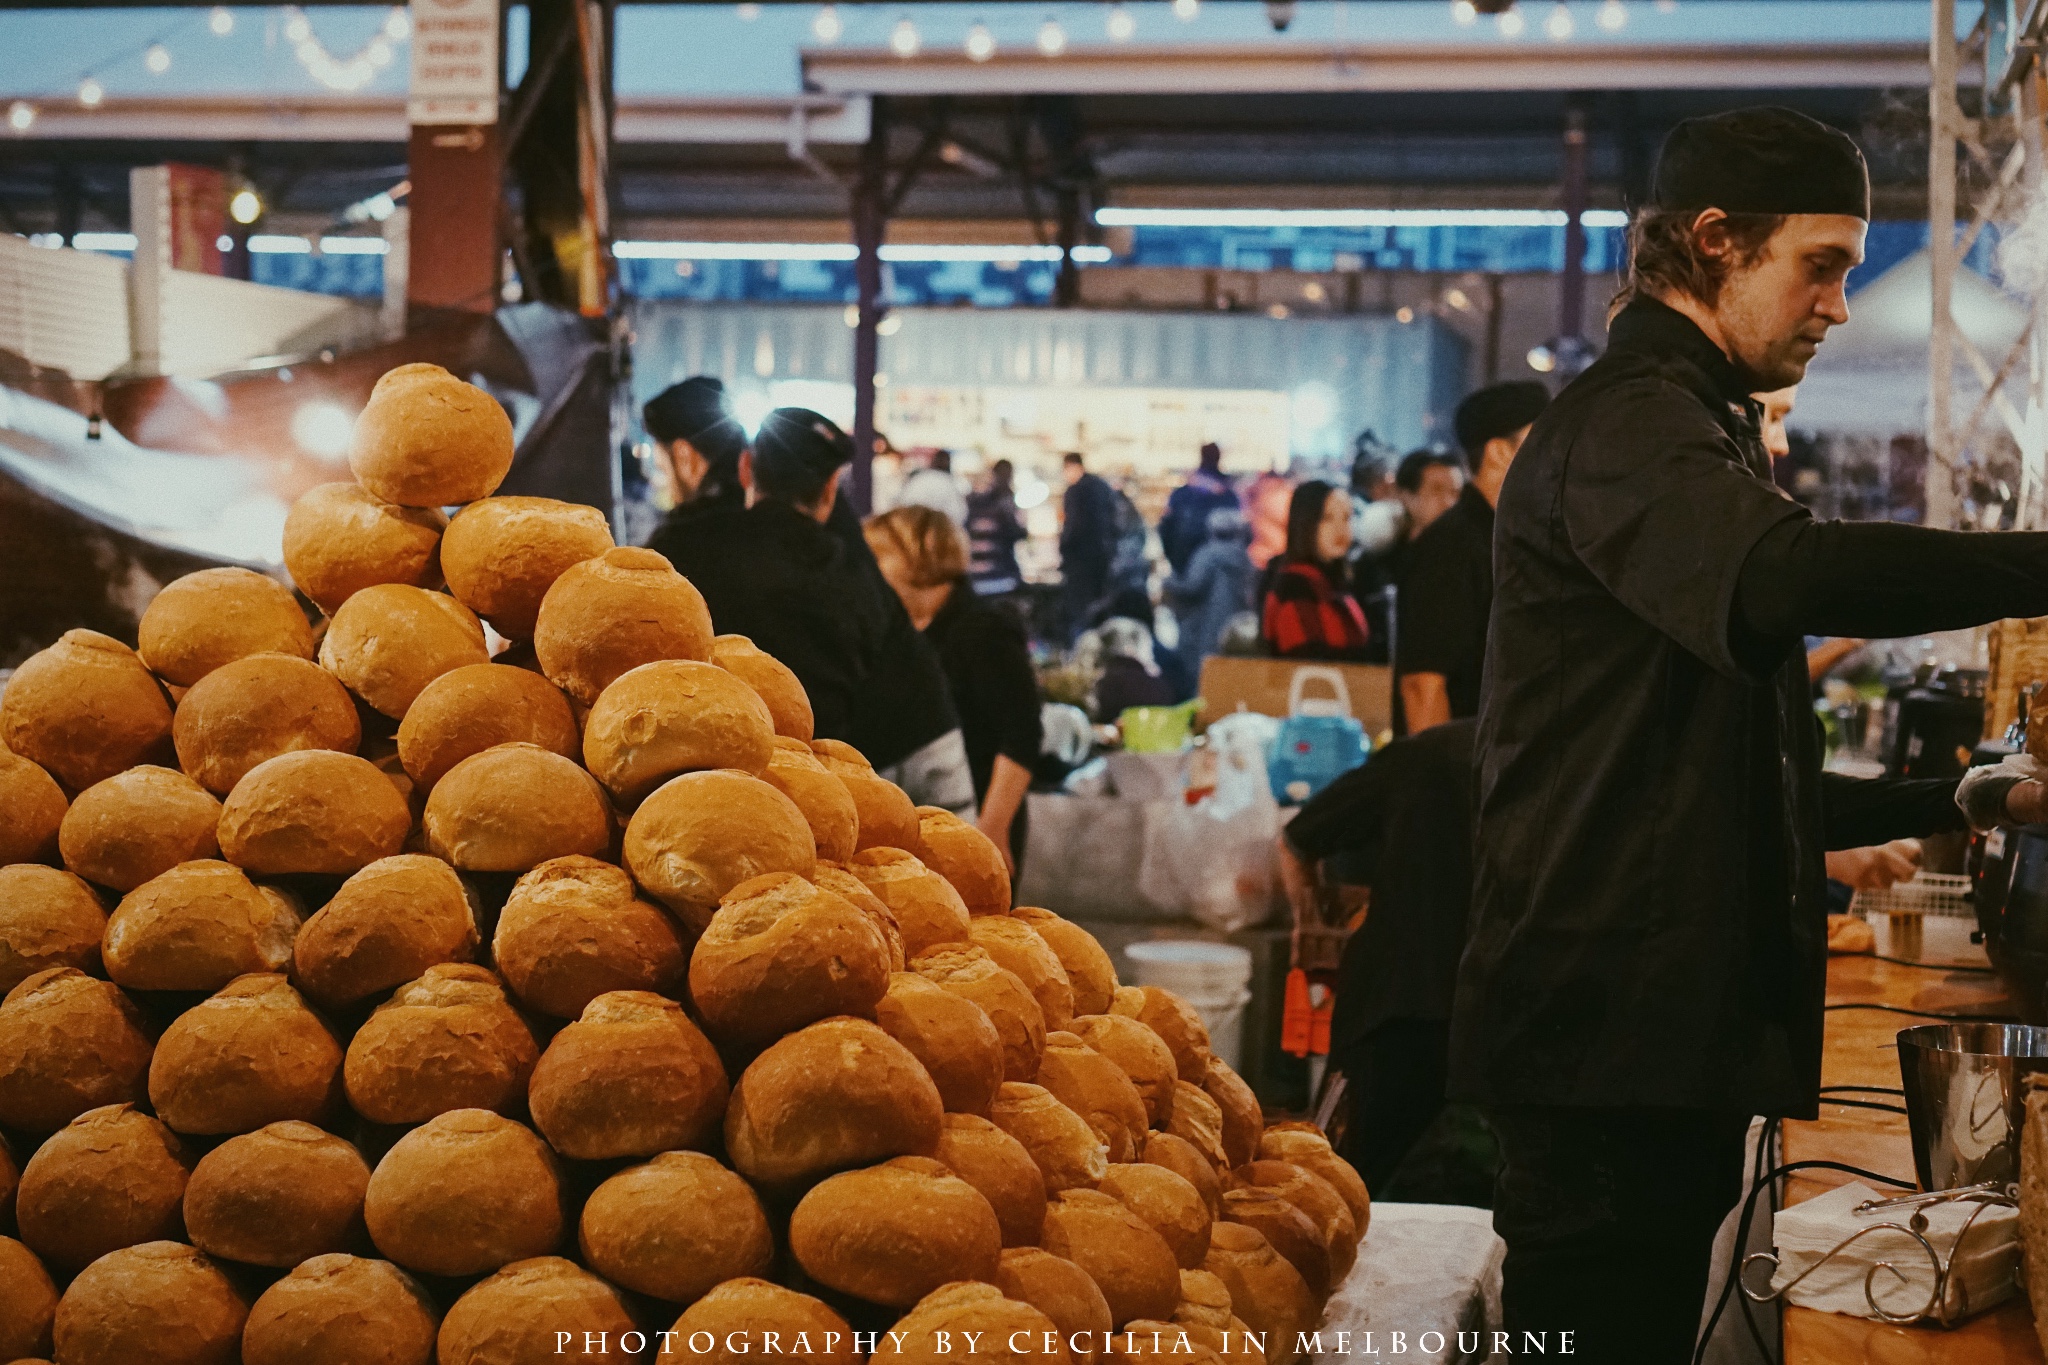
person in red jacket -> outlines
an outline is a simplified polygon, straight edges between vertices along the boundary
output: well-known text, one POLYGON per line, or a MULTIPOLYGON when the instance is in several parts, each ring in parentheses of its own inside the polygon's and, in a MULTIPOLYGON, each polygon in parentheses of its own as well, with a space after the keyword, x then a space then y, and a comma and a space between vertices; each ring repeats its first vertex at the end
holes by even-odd
POLYGON ((1261 638, 1274 655, 1293 658, 1360 661, 1367 656, 1370 633, 1362 607, 1349 591, 1347 556, 1352 544, 1350 496, 1326 482, 1314 480, 1296 487, 1289 507, 1286 551, 1269 569, 1261 616, 1261 638))

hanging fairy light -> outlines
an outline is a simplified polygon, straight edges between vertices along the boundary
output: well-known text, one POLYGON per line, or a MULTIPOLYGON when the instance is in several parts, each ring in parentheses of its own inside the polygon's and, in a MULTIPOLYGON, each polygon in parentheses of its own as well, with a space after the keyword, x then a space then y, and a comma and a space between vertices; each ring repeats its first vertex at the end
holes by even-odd
POLYGON ((914 22, 908 16, 898 20, 892 29, 888 40, 891 51, 898 57, 906 60, 915 57, 921 49, 921 36, 914 22))
POLYGON ((1469 27, 1476 23, 1479 13, 1474 0, 1453 0, 1451 7, 1452 17, 1455 23, 1462 27, 1469 27))
POLYGON ((1575 22, 1570 10, 1563 0, 1557 0, 1545 21, 1545 32, 1552 41, 1565 41, 1571 38, 1575 29, 1575 22))
POLYGON ((218 37, 227 37, 233 32, 235 21, 232 12, 226 6, 215 6, 210 12, 208 19, 208 26, 211 33, 218 37))
POLYGON ((236 191, 229 201, 228 210, 233 221, 244 226, 253 225, 262 215, 264 206, 259 195, 250 187, 244 186, 236 191))
POLYGON ((821 7, 813 17, 811 28, 813 36, 821 43, 836 43, 844 32, 844 21, 835 5, 828 4, 821 7))
POLYGON ((964 42, 964 50, 969 59, 976 62, 986 62, 994 56, 997 48, 995 37, 985 23, 977 20, 969 29, 964 42))
POLYGON ((162 74, 168 71, 172 62, 171 53, 163 44, 154 44, 144 53, 145 68, 153 74, 162 74))
POLYGON ((105 98, 105 88, 99 80, 93 77, 87 77, 82 80, 77 88, 77 98, 79 103, 86 108, 98 108, 105 98))
POLYGON ((1517 8, 1510 8, 1497 15, 1496 22, 1498 31, 1501 36, 1512 39, 1521 37, 1526 28, 1526 21, 1517 8))
POLYGON ((745 3, 741 3, 736 6, 736 15, 742 22, 751 23, 759 19, 762 12, 761 5, 750 0, 745 3))
POLYGON ((1172 0, 1171 10, 1175 18, 1182 22, 1191 22, 1197 18, 1200 8, 1200 0, 1172 0))
POLYGON ((395 59, 394 44, 410 35, 410 20, 403 10, 394 9, 380 28, 353 57, 339 58, 330 53, 314 31, 307 15, 296 7, 288 7, 283 31, 301 65, 316 82, 331 90, 349 92, 361 90, 395 59))
POLYGON ((1111 41, 1121 43, 1130 41, 1136 32, 1137 22, 1135 14, 1119 0, 1111 8, 1105 22, 1105 32, 1111 41))
POLYGON ((1596 22, 1601 29, 1610 33, 1622 30, 1628 22, 1628 12, 1623 0, 1604 0, 1596 16, 1596 22))
POLYGON ((304 43, 313 37, 310 21, 305 14, 296 8, 288 9, 283 35, 287 41, 296 44, 304 43))
POLYGON ((390 12, 383 26, 383 36, 392 43, 403 42, 411 36, 412 22, 408 11, 402 7, 394 7, 390 12))
POLYGON ((1048 17, 1037 31, 1036 44, 1041 54, 1049 59, 1061 56, 1068 46, 1068 37, 1056 17, 1048 17))
POLYGON ((10 104, 8 112, 8 124, 11 130, 17 133, 24 133, 30 130, 36 121, 37 111, 33 105, 23 100, 16 100, 10 104))

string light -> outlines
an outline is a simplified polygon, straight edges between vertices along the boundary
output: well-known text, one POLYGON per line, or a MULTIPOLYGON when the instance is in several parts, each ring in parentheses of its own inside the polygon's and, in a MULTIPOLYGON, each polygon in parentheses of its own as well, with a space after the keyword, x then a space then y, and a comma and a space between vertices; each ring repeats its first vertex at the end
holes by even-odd
POLYGON ((1624 28, 1628 21, 1628 12, 1623 0, 1604 0, 1596 16, 1596 22, 1601 29, 1608 32, 1617 32, 1624 28))
POLYGON ((1573 34, 1575 27, 1574 19, 1564 0, 1557 0, 1545 22, 1545 32, 1551 40, 1561 42, 1569 39, 1573 34))
POLYGON ((283 32, 284 39, 294 44, 304 43, 312 37, 312 31, 309 19, 301 12, 295 9, 287 10, 287 17, 283 32))
POLYGON ((1469 27, 1476 23, 1478 16, 1478 9, 1472 0, 1453 0, 1451 9, 1454 22, 1461 27, 1469 27))
POLYGON ((26 133, 33 125, 37 116, 36 108, 27 101, 15 100, 8 108, 8 125, 15 133, 26 133))
POLYGON ((969 59, 978 63, 990 60, 995 54, 997 45, 994 36, 984 22, 976 21, 969 30, 965 38, 964 49, 969 59))
POLYGON ((742 3, 736 6, 737 17, 743 22, 752 23, 759 19, 762 11, 760 4, 748 0, 748 3, 742 3))
POLYGON ((1120 43, 1127 42, 1135 35, 1137 24, 1135 16, 1129 8, 1119 0, 1111 9, 1105 21, 1105 31, 1110 40, 1120 43))
POLYGON ((412 24, 408 11, 403 8, 394 8, 389 14, 383 27, 383 34, 390 41, 394 43, 405 41, 411 36, 412 24))
POLYGON ((226 6, 216 6, 211 10, 208 20, 208 28, 216 37, 227 37, 233 32, 235 21, 232 13, 226 6))
POLYGON ((905 17, 898 20, 890 33, 889 46, 895 55, 906 60, 915 57, 921 48, 921 35, 911 19, 905 17))
POLYGON ((819 9, 812 20, 811 29, 814 37, 821 43, 836 43, 844 32, 844 22, 836 6, 828 4, 819 9))
POLYGON ((97 108, 105 99, 105 89, 100 81, 92 77, 88 77, 81 81, 77 89, 77 98, 80 104, 87 108, 97 108))
POLYGON ((1182 22, 1191 22, 1197 18, 1200 8, 1200 0, 1172 0, 1171 10, 1176 19, 1182 22))
POLYGON ((405 40, 411 33, 410 18, 403 9, 392 9, 377 35, 373 35, 358 53, 346 59, 337 58, 329 52, 314 32, 309 19, 302 10, 292 7, 287 9, 284 33, 301 65, 314 80, 329 89, 344 92, 358 91, 368 85, 380 70, 390 65, 395 57, 394 43, 405 40))
POLYGON ((172 60, 169 50, 161 44, 154 44, 145 53, 144 62, 146 67, 152 74, 163 74, 170 68, 172 60))
POLYGON ((263 206, 261 199, 253 189, 245 186, 236 191, 229 201, 229 215, 236 223, 246 226, 254 223, 262 216, 263 206))
POLYGON ((1054 58, 1063 54, 1068 44, 1068 38, 1063 28, 1055 17, 1048 17, 1037 31, 1036 44, 1041 54, 1048 58, 1054 58))
POLYGON ((1512 39, 1521 37, 1526 28, 1526 22, 1518 9, 1511 8, 1497 15, 1496 21, 1498 32, 1504 37, 1512 39))

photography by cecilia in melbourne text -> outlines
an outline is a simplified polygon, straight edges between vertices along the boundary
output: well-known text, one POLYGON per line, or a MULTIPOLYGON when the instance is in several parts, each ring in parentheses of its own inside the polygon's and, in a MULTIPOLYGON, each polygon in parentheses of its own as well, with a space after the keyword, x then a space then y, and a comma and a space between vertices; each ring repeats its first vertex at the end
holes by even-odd
MULTIPOLYGON (((792 1333, 733 1331, 721 1337, 708 1331, 670 1331, 581 1334, 557 1330, 555 1353, 636 1356, 652 1349, 665 1359, 688 1354, 832 1356, 850 1334, 852 1350, 864 1356, 877 1353, 886 1337, 891 1352, 903 1352, 911 1334, 897 1331, 792 1333)), ((1163 1327, 1148 1331, 1076 1332, 1063 1339, 1057 1332, 1016 1331, 999 1340, 994 1333, 931 1329, 928 1347, 936 1355, 1022 1356, 1058 1353, 1074 1358, 1098 1350, 1120 1352, 1126 1356, 1215 1354, 1265 1361, 1270 1332, 1219 1332, 1221 1347, 1198 1346, 1185 1331, 1163 1327)), ((1460 1358, 1575 1355, 1575 1332, 1439 1331, 1299 1332, 1296 1355, 1364 1357, 1439 1357, 1454 1343, 1460 1358)))

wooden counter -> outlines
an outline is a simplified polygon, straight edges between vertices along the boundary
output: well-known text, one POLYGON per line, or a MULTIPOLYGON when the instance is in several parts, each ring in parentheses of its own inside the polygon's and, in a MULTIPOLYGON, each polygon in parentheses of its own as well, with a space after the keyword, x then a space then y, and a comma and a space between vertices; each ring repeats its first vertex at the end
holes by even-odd
MULTIPOLYGON (((1794 1307, 1784 1311, 1785 1365, 2044 1365, 2032 1315, 2023 1296, 1951 1330, 1894 1327, 1867 1320, 1794 1307)), ((2002 1014, 2014 1012, 1995 978, 1987 973, 1934 970, 1893 965, 1867 957, 1838 957, 1830 963, 1828 1003, 1880 1003, 1907 1009, 2002 1014)), ((1819 1121, 1784 1123, 1783 1161, 1832 1159, 1911 1181, 1915 1176, 1906 1117, 1874 1110, 1824 1105, 1819 1121)), ((1874 1010, 1837 1010, 1828 1015, 1822 1084, 1898 1087, 1901 1081, 1894 1040, 1899 1029, 1928 1021, 1874 1010)), ((1797 1203, 1855 1178, 1841 1173, 1822 1171, 1794 1175, 1788 1183, 1787 1202, 1797 1203)), ((1983 951, 1950 941, 1945 955, 1930 931, 1925 959, 1984 964, 1983 951)), ((1851 1097, 1887 1101, 1885 1096, 1851 1097)), ((1880 924, 1880 951, 1886 946, 1880 924)))

